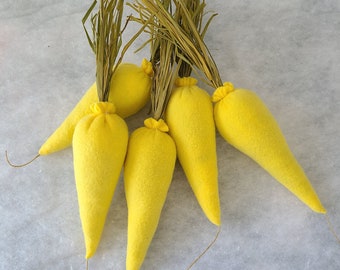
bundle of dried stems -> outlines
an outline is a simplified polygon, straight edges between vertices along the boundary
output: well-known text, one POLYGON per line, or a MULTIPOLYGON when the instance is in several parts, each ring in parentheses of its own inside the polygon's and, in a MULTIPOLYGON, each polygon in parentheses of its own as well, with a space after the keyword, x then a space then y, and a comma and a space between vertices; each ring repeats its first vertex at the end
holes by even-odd
MULTIPOLYGON (((217 66, 208 48, 203 40, 203 38, 213 18, 216 14, 211 15, 205 24, 202 23, 204 14, 205 1, 195 0, 188 0, 184 1, 176 0, 171 1, 177 11, 174 14, 164 7, 164 2, 157 0, 144 0, 136 1, 130 5, 134 10, 138 12, 139 17, 130 17, 135 21, 143 25, 149 25, 149 29, 150 33, 155 32, 160 32, 165 40, 166 39, 175 45, 176 56, 192 68, 197 69, 205 75, 206 79, 203 79, 207 84, 215 88, 223 85, 217 66), (149 20, 156 17, 158 24, 152 23, 156 20, 149 20)), ((186 66, 181 74, 186 75, 191 72, 186 66)))

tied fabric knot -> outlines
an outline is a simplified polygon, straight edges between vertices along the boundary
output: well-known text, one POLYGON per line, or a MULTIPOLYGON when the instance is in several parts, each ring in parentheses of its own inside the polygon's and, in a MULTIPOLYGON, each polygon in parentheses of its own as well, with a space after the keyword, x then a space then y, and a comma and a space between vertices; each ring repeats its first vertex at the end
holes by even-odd
POLYGON ((225 82, 223 85, 223 86, 218 87, 214 92, 212 96, 212 100, 213 102, 217 102, 221 100, 231 92, 233 92, 235 90, 233 84, 230 82, 225 82))
POLYGON ((169 127, 168 126, 163 119, 156 120, 156 119, 150 117, 145 120, 144 119, 144 123, 145 127, 152 129, 157 129, 163 132, 167 132, 169 131, 169 127))
POLYGON ((185 77, 181 78, 177 78, 175 82, 175 86, 180 87, 189 86, 193 86, 197 84, 197 79, 190 77, 185 77))
POLYGON ((147 60, 148 59, 143 58, 141 65, 141 67, 145 74, 146 74, 150 77, 152 77, 154 72, 153 71, 152 63, 147 60))
POLYGON ((114 114, 116 112, 116 108, 114 104, 111 102, 96 102, 98 103, 93 103, 91 106, 91 110, 94 114, 98 115, 99 114, 103 114, 105 113, 110 114, 114 114))

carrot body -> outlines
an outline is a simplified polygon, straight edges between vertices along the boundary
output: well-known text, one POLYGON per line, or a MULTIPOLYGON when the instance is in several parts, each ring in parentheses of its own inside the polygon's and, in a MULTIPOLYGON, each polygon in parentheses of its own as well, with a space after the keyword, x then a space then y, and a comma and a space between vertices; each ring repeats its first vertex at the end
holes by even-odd
POLYGON ((313 210, 320 213, 326 212, 312 186, 306 176, 302 168, 293 155, 276 121, 269 110, 257 95, 253 91, 242 89, 235 89, 231 83, 225 83, 224 86, 217 88, 212 97, 213 101, 216 102, 214 109, 214 115, 217 128, 226 141, 250 157, 271 174, 276 179, 294 194, 303 202, 313 210))
MULTIPOLYGON (((151 63, 144 59, 142 63, 141 67, 128 63, 124 63, 119 65, 113 75, 111 80, 109 101, 114 103, 116 108, 116 113, 120 116, 124 118, 134 114, 144 107, 148 100, 150 92, 151 83, 152 67, 151 63)), ((47 155, 61 150, 71 146, 73 133, 76 125, 81 118, 90 113, 90 105, 93 103, 98 102, 98 99, 96 83, 94 83, 63 122, 45 142, 39 150, 39 155, 47 155)))
POLYGON ((144 107, 148 101, 150 97, 150 91, 152 82, 151 77, 153 74, 152 64, 144 58, 140 67, 130 63, 126 63, 119 65, 117 69, 113 74, 111 80, 109 100, 115 104, 116 108, 116 113, 120 116, 124 118, 132 115, 136 113, 144 107))
POLYGON ((47 155, 64 149, 71 146, 74 130, 79 120, 80 120, 85 116, 91 113, 90 104, 95 103, 93 102, 98 102, 98 97, 97 93, 96 84, 94 83, 87 91, 82 98, 58 128, 52 134, 44 143, 39 150, 39 155, 47 155))
POLYGON ((123 119, 114 113, 114 104, 107 102, 100 102, 92 105, 92 113, 81 119, 77 125, 73 137, 73 145, 74 167, 75 176, 80 215, 85 241, 86 251, 86 259, 90 258, 95 252, 99 243, 106 217, 120 174, 124 161, 126 153, 128 140, 128 129, 123 119))
POLYGON ((213 116, 213 107, 209 95, 203 90, 196 86, 197 80, 190 77, 177 79, 176 84, 177 87, 174 89, 169 101, 166 112, 166 120, 169 126, 170 134, 173 138, 176 144, 178 158, 193 191, 200 205, 208 219, 216 225, 220 225, 220 208, 218 188, 218 176, 216 150, 215 127, 213 116))
POLYGON ((167 134, 168 128, 163 120, 156 121, 154 118, 145 119, 145 126, 134 131, 130 136, 127 155, 124 170, 124 178, 125 188, 128 210, 128 238, 126 268, 128 270, 135 270, 139 269, 143 262, 149 246, 158 225, 159 220, 172 178, 176 159, 176 148, 172 138, 167 134))

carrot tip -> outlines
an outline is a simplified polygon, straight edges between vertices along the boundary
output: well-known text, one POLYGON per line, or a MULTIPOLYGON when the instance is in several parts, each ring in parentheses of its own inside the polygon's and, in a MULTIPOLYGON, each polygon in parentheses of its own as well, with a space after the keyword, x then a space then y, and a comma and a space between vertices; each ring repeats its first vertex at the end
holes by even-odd
POLYGON ((10 166, 15 168, 19 168, 29 165, 31 163, 41 155, 39 154, 38 154, 31 160, 23 164, 13 164, 9 159, 7 150, 6 149, 5 154, 6 160, 9 166, 10 164, 10 166))

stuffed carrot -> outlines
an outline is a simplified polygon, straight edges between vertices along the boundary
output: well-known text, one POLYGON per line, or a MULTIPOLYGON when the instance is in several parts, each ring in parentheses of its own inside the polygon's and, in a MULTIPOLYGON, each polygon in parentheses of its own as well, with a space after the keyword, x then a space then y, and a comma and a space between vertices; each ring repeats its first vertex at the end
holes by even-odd
POLYGON ((226 141, 250 157, 271 174, 275 178, 315 212, 324 213, 326 212, 312 186, 306 176, 303 170, 291 152, 281 131, 276 121, 268 109, 258 96, 253 91, 242 89, 235 89, 231 83, 224 83, 224 85, 216 89, 211 100, 215 101, 214 113, 217 129, 226 141))
POLYGON ((152 82, 151 78, 153 74, 152 64, 147 59, 143 59, 140 67, 130 63, 126 63, 120 64, 114 73, 111 80, 110 89, 109 101, 114 102, 117 110, 118 115, 124 118, 128 117, 136 113, 145 106, 145 104, 149 101, 151 84, 152 82))
POLYGON ((178 158, 194 193, 200 205, 208 219, 216 225, 220 225, 220 209, 218 187, 218 178, 215 132, 215 126, 213 116, 213 107, 209 95, 203 90, 196 85, 197 80, 188 76, 187 78, 180 78, 176 80, 176 87, 173 91, 166 110, 165 118, 168 124, 170 130, 170 134, 176 143, 178 158))
MULTIPOLYGON (((114 102, 116 109, 116 113, 120 116, 124 118, 134 114, 144 107, 148 100, 150 93, 152 70, 152 66, 150 62, 145 59, 144 58, 140 67, 130 63, 122 63, 117 68, 111 79, 110 88, 109 101, 114 102)), ((72 142, 72 138, 75 126, 80 119, 91 112, 89 107, 93 103, 98 101, 98 99, 96 83, 94 83, 63 122, 45 142, 39 150, 39 155, 47 155, 61 150, 70 146, 72 142)))
MULTIPOLYGON (((181 78, 177 79, 165 112, 165 120, 169 127, 170 136, 175 140, 178 158, 182 166, 191 187, 203 211, 207 217, 213 224, 220 225, 220 208, 218 188, 218 176, 216 150, 215 127, 213 116, 213 106, 210 99, 210 96, 196 85, 197 81, 196 79, 189 77, 191 72, 190 55, 192 57, 191 46, 185 46, 192 40, 191 33, 191 27, 195 29, 202 27, 202 17, 204 13, 204 3, 199 3, 199 1, 172 1, 176 7, 176 14, 171 14, 168 9, 164 8, 161 1, 144 1, 142 3, 138 2, 134 6, 141 16, 139 20, 147 24, 150 22, 149 18, 155 17, 162 26, 158 29, 161 33, 162 37, 168 40, 172 40, 177 47, 176 52, 176 58, 179 66, 179 75, 181 78), (185 10, 189 12, 190 21, 181 13, 185 10), (180 42, 186 43, 179 48, 180 42), (186 59, 190 61, 181 61, 186 59), (190 8, 190 12, 186 9, 190 8)), ((203 37, 207 25, 202 32, 203 37)))
POLYGON ((156 42, 152 43, 151 50, 153 53, 151 57, 155 75, 153 78, 153 86, 151 90, 151 112, 153 116, 144 121, 144 126, 135 130, 130 137, 124 171, 124 176, 125 190, 128 209, 128 224, 127 247, 126 270, 137 270, 141 267, 152 239, 157 228, 163 206, 165 202, 169 187, 171 182, 176 160, 176 147, 174 141, 168 134, 169 129, 168 126, 162 118, 166 107, 167 101, 173 88, 174 79, 176 75, 173 69, 174 61, 173 46, 171 42, 167 41, 156 35, 156 42))
MULTIPOLYGON (((95 253, 99 243, 109 208, 120 174, 125 158, 128 140, 128 129, 124 120, 115 113, 115 105, 108 101, 110 89, 110 80, 115 71, 113 65, 117 66, 116 59, 116 54, 119 50, 119 45, 121 42, 120 24, 123 12, 124 0, 101 0, 99 11, 91 22, 94 30, 94 41, 89 40, 91 46, 96 56, 96 79, 98 98, 99 102, 95 103, 91 105, 91 114, 83 117, 76 126, 73 136, 73 147, 74 171, 78 198, 80 217, 85 241, 86 253, 85 257, 88 259, 95 253)), ((91 6, 90 10, 87 14, 95 7, 91 6)))
POLYGON ((74 168, 78 198, 80 215, 85 240, 86 252, 86 259, 90 258, 96 251, 103 229, 106 217, 120 174, 124 161, 126 153, 128 138, 128 129, 123 119, 117 115, 113 104, 109 102, 99 102, 92 105, 91 109, 92 113, 80 120, 75 129, 73 141, 74 168))
POLYGON ((174 141, 166 132, 168 132, 168 127, 162 119, 157 121, 153 118, 149 118, 144 121, 145 126, 137 129, 130 136, 126 160, 124 170, 124 176, 125 190, 128 209, 128 240, 126 266, 126 270, 136 270, 140 268, 157 227, 161 213, 168 191, 172 179, 176 158, 176 149, 174 141))

